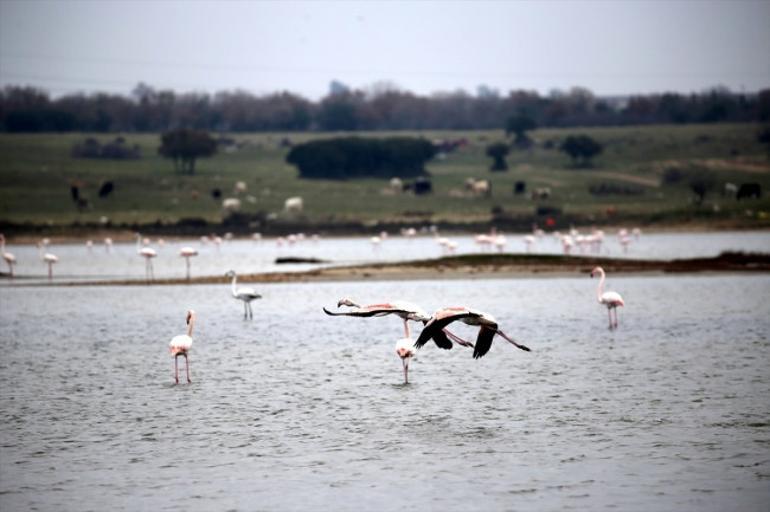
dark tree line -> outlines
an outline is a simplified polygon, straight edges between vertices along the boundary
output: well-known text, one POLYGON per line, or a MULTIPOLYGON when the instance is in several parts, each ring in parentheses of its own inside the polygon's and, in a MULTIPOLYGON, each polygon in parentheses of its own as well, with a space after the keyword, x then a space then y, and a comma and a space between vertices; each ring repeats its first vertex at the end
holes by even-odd
POLYGON ((522 143, 531 125, 505 124, 511 119, 525 120, 541 127, 595 126, 663 123, 740 122, 770 121, 770 88, 755 94, 739 94, 720 88, 697 94, 670 93, 632 96, 627 98, 600 98, 582 87, 543 96, 534 91, 516 90, 504 95, 489 91, 475 96, 463 91, 422 96, 390 87, 379 87, 364 91, 338 87, 316 103, 287 91, 259 96, 243 91, 221 92, 212 95, 204 93, 176 93, 139 84, 129 96, 99 93, 90 95, 80 94, 51 98, 47 92, 35 88, 10 86, 0 91, 0 130, 9 132, 70 131, 106 132, 162 132, 181 127, 218 132, 283 131, 417 130, 424 129, 498 129, 504 127, 522 143))

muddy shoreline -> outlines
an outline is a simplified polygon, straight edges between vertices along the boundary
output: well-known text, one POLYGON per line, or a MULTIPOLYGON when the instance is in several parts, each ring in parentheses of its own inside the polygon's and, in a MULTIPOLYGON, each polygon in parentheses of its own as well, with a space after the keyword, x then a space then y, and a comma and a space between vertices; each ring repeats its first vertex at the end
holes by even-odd
MULTIPOLYGON (((544 276, 554 277, 587 274, 596 266, 601 266, 608 272, 615 274, 645 273, 770 272, 770 254, 727 252, 715 257, 668 260, 636 260, 601 257, 551 255, 497 255, 477 254, 393 263, 355 265, 317 269, 307 271, 239 274, 239 281, 245 283, 299 283, 366 280, 379 281, 450 279, 491 279, 511 277, 544 276)), ((151 283, 138 279, 104 280, 44 283, 26 283, 18 281, 11 286, 129 286, 197 284, 225 284, 230 281, 225 276, 203 276, 191 278, 156 279, 151 283)))

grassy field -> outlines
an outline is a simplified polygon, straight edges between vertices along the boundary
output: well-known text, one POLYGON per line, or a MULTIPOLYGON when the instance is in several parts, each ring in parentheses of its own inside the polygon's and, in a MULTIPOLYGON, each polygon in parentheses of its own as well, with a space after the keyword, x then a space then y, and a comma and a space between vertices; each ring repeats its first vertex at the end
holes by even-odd
MULTIPOLYGON (((720 220, 746 227, 768 225, 765 212, 770 211, 770 163, 766 149, 756 141, 758 125, 692 125, 549 130, 534 131, 535 150, 510 152, 508 172, 494 173, 488 170, 491 160, 484 155, 487 144, 505 139, 502 131, 446 132, 410 133, 432 139, 468 139, 468 146, 429 163, 428 168, 433 180, 433 195, 387 194, 387 180, 326 181, 297 179, 297 170, 283 161, 288 150, 278 144, 285 135, 295 143, 314 138, 335 136, 340 134, 233 134, 242 147, 237 152, 221 152, 211 158, 198 160, 195 176, 176 175, 172 163, 157 156, 158 134, 125 134, 128 143, 141 146, 143 158, 131 161, 90 160, 70 157, 71 147, 89 134, 0 134, 0 222, 59 226, 74 223, 96 223, 104 215, 116 224, 173 224, 184 218, 201 218, 213 223, 223 220, 222 202, 211 197, 210 190, 220 188, 224 197, 235 197, 233 187, 236 181, 244 181, 249 189, 241 196, 243 213, 276 213, 281 220, 284 200, 292 196, 303 196, 305 208, 302 218, 311 222, 380 221, 484 222, 490 220, 493 207, 502 208, 509 216, 530 218, 538 204, 561 208, 564 213, 604 224, 627 217, 674 223, 697 217, 720 220), (572 169, 565 153, 543 147, 546 141, 560 142, 566 135, 584 133, 600 141, 605 147, 592 169, 572 169), (696 206, 687 182, 670 185, 660 183, 663 172, 672 167, 688 172, 709 172, 717 184, 701 206, 696 206), (721 194, 724 183, 760 182, 765 198, 738 202, 721 194), (470 197, 462 187, 467 177, 492 180, 493 197, 470 197), (526 181, 528 191, 536 187, 551 187, 552 197, 535 203, 530 197, 512 194, 515 181, 526 181), (588 187, 601 184, 640 189, 641 194, 593 196, 588 187), (79 213, 70 196, 70 183, 79 182, 92 207, 79 213), (96 196, 101 182, 114 181, 115 193, 103 200, 96 196), (611 207, 617 211, 617 217, 606 216, 611 207)), ((92 135, 101 142, 111 141, 114 135, 92 135)), ((379 133, 363 135, 381 137, 393 134, 379 133)))

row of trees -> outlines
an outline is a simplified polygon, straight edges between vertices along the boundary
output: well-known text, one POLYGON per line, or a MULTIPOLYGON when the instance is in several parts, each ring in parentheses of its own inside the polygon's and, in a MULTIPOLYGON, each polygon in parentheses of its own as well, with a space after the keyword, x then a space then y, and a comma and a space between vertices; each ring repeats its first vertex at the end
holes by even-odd
MULTIPOLYGON (((169 90, 158 90, 140 83, 129 96, 106 94, 75 94, 52 99, 44 90, 27 87, 7 87, 0 92, 0 130, 10 132, 64 131, 115 132, 161 132, 180 127, 214 131, 301 131, 463 129, 495 129, 505 126, 507 121, 521 115, 520 121, 530 120, 539 126, 555 127, 665 123, 716 122, 750 122, 770 120, 770 88, 755 94, 737 94, 725 89, 716 89, 699 94, 658 94, 617 98, 600 98, 582 87, 543 96, 533 91, 512 91, 506 96, 485 88, 475 95, 462 91, 421 96, 389 86, 375 86, 366 90, 355 90, 336 84, 330 93, 317 102, 286 92, 257 96, 247 92, 193 93, 178 94, 169 90)), ((519 136, 529 128, 525 125, 508 125, 520 145, 527 142, 519 136)))

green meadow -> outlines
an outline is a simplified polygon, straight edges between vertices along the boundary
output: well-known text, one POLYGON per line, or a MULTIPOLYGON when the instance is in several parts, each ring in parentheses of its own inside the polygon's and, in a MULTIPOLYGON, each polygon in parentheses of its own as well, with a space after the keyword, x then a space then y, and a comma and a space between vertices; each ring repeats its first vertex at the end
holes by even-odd
MULTIPOLYGON (((502 131, 413 132, 407 135, 446 140, 466 139, 468 144, 455 151, 435 158, 426 166, 432 180, 433 193, 421 196, 391 191, 388 180, 369 179, 342 181, 299 179, 297 169, 284 162, 288 149, 279 143, 286 137, 294 144, 316 138, 342 135, 293 133, 227 134, 238 143, 238 150, 220 150, 214 157, 197 160, 195 176, 177 174, 171 161, 158 156, 159 134, 122 134, 129 145, 140 145, 142 156, 139 160, 108 160, 71 157, 72 146, 90 136, 104 143, 114 140, 114 134, 0 134, 0 220, 4 223, 61 226, 99 222, 105 216, 113 225, 152 224, 174 224, 185 218, 198 218, 214 223, 223 221, 222 198, 239 197, 243 214, 274 214, 273 218, 323 223, 388 221, 405 223, 421 221, 459 223, 491 221, 493 213, 514 218, 533 219, 537 207, 559 208, 563 216, 603 224, 634 218, 647 225, 712 220, 739 227, 768 226, 770 170, 767 147, 756 141, 760 126, 752 124, 695 125, 594 128, 542 129, 529 133, 535 142, 532 149, 510 151, 507 172, 489 172, 491 159, 485 155, 486 145, 506 139, 502 131), (605 147, 590 168, 573 168, 567 155, 557 149, 560 141, 570 134, 587 134, 605 147), (726 182, 737 184, 753 182, 761 184, 764 198, 739 201, 722 193, 726 182), (492 196, 474 196, 464 188, 469 177, 491 180, 492 196), (692 177, 707 177, 713 187, 701 204, 697 204, 689 182, 692 177), (305 211, 294 217, 282 210, 286 197, 302 196, 305 211), (71 198, 70 185, 76 182, 90 205, 80 211, 71 198), (96 195, 102 182, 112 181, 116 189, 105 199, 96 195), (548 199, 532 200, 530 190, 548 187, 551 193, 548 199), (516 181, 525 181, 527 192, 516 196, 513 189, 516 181), (593 195, 588 189, 601 186, 616 193, 593 195), (242 180, 248 188, 237 196, 233 185, 242 180), (219 201, 211 197, 212 189, 222 190, 219 201), (682 177, 672 182, 663 178, 678 174, 682 177)), ((384 137, 396 134, 379 132, 358 135, 368 137, 384 137)))

